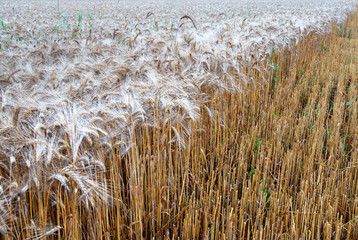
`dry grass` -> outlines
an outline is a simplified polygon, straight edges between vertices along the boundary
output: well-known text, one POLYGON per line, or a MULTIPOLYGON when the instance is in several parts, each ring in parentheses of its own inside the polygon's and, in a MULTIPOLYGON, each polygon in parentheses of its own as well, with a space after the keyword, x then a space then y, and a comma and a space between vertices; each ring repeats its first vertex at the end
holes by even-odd
MULTIPOLYGON (((25 90, 41 77, 41 69, 34 72, 29 65, 23 73, 11 68, 0 77, 0 84, 6 91, 1 95, 0 134, 0 239, 249 239, 358 239, 358 233, 358 69, 358 13, 348 18, 345 24, 326 35, 311 33, 297 44, 277 53, 273 52, 260 59, 250 56, 250 62, 241 62, 239 68, 229 67, 225 73, 216 69, 215 61, 226 62, 218 52, 210 53, 196 74, 209 69, 212 73, 194 82, 189 80, 193 70, 189 68, 189 73, 181 69, 195 61, 188 56, 177 66, 170 64, 160 67, 157 63, 149 66, 146 72, 139 68, 149 62, 144 60, 138 66, 110 58, 93 63, 90 58, 73 66, 61 67, 61 55, 70 59, 73 53, 57 45, 42 51, 54 54, 49 57, 37 50, 29 53, 28 57, 32 63, 57 59, 58 67, 68 72, 52 74, 56 69, 47 70, 45 78, 55 75, 62 81, 52 80, 51 87, 37 84, 38 89, 25 90), (121 85, 128 75, 134 78, 137 70, 146 81, 121 85), (179 77, 168 84, 164 75, 168 69, 179 77), (62 86, 63 95, 55 93, 63 80, 70 84, 62 86), (152 85, 169 86, 169 89, 155 88, 146 93, 152 85), (83 78, 86 67, 94 71, 87 78, 83 78), (234 83, 240 83, 240 88, 230 88, 234 83), (116 86, 122 91, 109 91, 116 86), (95 74, 101 81, 92 81, 95 74), (113 84, 113 76, 119 78, 113 84)), ((94 32, 90 32, 79 44, 94 44, 83 54, 98 55, 112 53, 111 45, 96 49, 94 32)), ((136 35, 124 41, 128 48, 142 37, 136 35)), ((173 52, 185 49, 183 45, 171 45, 173 52)), ((120 34, 113 30, 107 32, 110 40, 120 34)), ((76 41, 69 40, 69 49, 75 50, 76 41)), ((170 36, 175 36, 186 24, 177 28, 170 36)), ((148 12, 143 18, 150 19, 156 15, 148 12)), ((18 58, 7 54, 8 59, 18 58)))

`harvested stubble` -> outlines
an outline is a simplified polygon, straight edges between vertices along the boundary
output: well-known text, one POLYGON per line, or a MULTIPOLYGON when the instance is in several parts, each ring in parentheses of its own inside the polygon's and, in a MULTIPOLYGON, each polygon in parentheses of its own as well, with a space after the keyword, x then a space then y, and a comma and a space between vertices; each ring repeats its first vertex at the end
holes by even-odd
MULTIPOLYGON (((112 143, 112 152, 104 152, 105 147, 94 138, 93 143, 86 145, 88 151, 96 149, 98 159, 106 159, 104 167, 102 162, 79 158, 73 159, 72 139, 66 139, 60 151, 68 154, 70 160, 78 163, 78 168, 55 166, 40 162, 38 166, 26 169, 15 161, 21 156, 12 156, 11 165, 1 164, 0 169, 1 177, 10 180, 8 188, 3 190, 0 202, 0 239, 47 238, 60 239, 248 239, 358 239, 358 233, 358 127, 358 79, 357 75, 358 37, 358 14, 349 17, 342 31, 336 31, 324 36, 310 34, 297 45, 279 53, 271 55, 256 68, 246 67, 243 73, 256 84, 247 84, 244 91, 234 93, 219 89, 207 89, 208 98, 201 99, 200 119, 185 126, 170 122, 172 111, 156 112, 153 124, 134 127, 131 136, 132 147, 123 156, 119 151, 120 141, 112 143), (32 183, 27 185, 29 189, 20 189, 21 178, 27 179, 31 174, 32 183), (62 170, 57 175, 47 172, 51 167, 62 170), (272 72, 261 72, 255 69, 266 69, 271 64, 272 72), (40 181, 53 178, 52 182, 40 181), (104 188, 93 190, 92 186, 104 188), (271 79, 268 83, 262 79, 271 79), (89 175, 95 178, 85 178, 89 175)), ((12 121, 19 121, 16 113, 12 121)), ((117 126, 107 126, 113 129, 117 126)))

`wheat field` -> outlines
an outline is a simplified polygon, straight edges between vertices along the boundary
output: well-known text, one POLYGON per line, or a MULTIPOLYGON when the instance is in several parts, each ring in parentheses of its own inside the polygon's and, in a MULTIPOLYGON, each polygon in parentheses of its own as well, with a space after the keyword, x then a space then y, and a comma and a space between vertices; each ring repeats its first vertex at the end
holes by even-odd
POLYGON ((358 239, 358 18, 356 1, 270 1, 159 1, 79 1, 20 0, 11 2, 0 0, 0 25, 0 239, 358 239))

